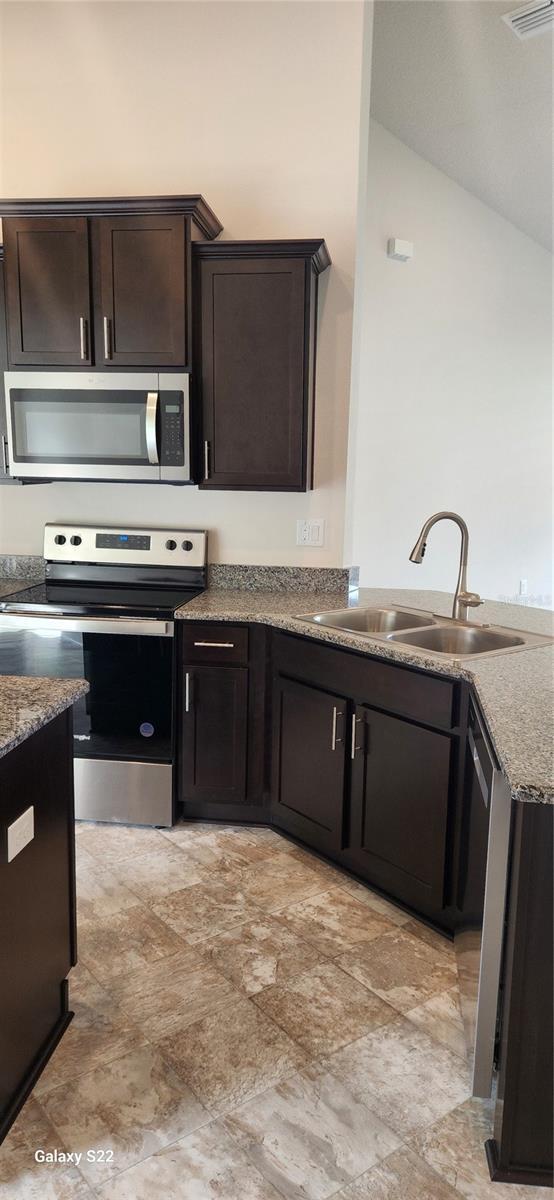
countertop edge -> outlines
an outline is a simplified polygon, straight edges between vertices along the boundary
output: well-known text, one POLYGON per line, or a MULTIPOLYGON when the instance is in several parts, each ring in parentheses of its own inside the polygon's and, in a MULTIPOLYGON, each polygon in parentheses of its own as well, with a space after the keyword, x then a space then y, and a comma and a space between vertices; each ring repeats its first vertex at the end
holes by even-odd
POLYGON ((20 703, 25 706, 25 692, 36 692, 37 685, 46 685, 49 690, 49 698, 39 702, 35 697, 35 709, 29 708, 25 716, 20 718, 21 724, 12 735, 8 735, 0 745, 0 759, 7 756, 10 752, 73 705, 78 699, 89 691, 89 685, 86 680, 64 680, 32 676, 0 676, 0 711, 2 706, 2 692, 6 685, 11 686, 15 693, 20 693, 20 703))
MULTIPOLYGON (((194 602, 175 611, 176 620, 190 621, 259 624, 348 650, 394 664, 414 667, 436 675, 468 683, 473 689, 502 771, 508 782, 512 799, 519 803, 554 805, 554 788, 527 783, 515 776, 498 743, 498 734, 494 727, 494 718, 490 713, 488 699, 484 697, 482 687, 469 663, 459 660, 439 660, 431 655, 413 653, 407 645, 379 641, 364 636, 362 643, 359 635, 332 628, 307 624, 296 616, 274 614, 269 612, 248 612, 248 598, 255 599, 255 594, 246 593, 244 611, 240 613, 223 607, 216 612, 195 611, 194 602)), ((515 651, 510 655, 497 656, 505 660, 511 657, 535 654, 540 647, 531 647, 523 651, 515 651)))

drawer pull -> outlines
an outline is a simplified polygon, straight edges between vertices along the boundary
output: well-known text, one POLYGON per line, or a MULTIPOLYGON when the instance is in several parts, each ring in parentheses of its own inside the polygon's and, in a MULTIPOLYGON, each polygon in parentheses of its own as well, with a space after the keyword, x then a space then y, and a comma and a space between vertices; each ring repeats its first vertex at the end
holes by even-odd
POLYGON ((224 648, 234 648, 235 644, 231 642, 215 641, 196 641, 192 644, 196 647, 224 648))
POLYGON ((186 672, 185 677, 185 713, 189 713, 191 705, 191 679, 190 672, 186 672))
POLYGON ((337 744, 341 743, 342 739, 337 737, 337 723, 338 717, 342 717, 343 713, 338 710, 336 706, 333 706, 332 724, 331 743, 331 750, 335 752, 337 744))

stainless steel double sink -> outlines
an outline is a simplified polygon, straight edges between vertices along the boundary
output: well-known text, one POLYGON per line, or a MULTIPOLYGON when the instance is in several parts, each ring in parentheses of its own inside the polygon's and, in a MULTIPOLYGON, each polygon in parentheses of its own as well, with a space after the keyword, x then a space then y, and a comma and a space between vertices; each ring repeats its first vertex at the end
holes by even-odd
POLYGON ((462 658, 504 653, 552 642, 551 637, 494 626, 488 626, 467 623, 425 612, 404 608, 368 607, 347 609, 303 615, 297 618, 308 623, 337 629, 364 637, 409 645, 417 649, 426 650, 443 657, 462 658))

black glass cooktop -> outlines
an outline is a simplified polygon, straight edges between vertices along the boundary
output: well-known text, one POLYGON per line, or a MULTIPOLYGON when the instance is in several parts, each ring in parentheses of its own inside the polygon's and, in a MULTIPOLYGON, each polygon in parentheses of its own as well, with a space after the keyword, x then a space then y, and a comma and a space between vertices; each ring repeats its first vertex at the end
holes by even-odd
POLYGON ((0 599, 0 613, 45 613, 49 615, 84 616, 124 617, 170 619, 177 608, 189 602, 203 591, 202 587, 185 589, 181 586, 159 588, 153 587, 130 587, 84 584, 41 583, 12 593, 0 599))

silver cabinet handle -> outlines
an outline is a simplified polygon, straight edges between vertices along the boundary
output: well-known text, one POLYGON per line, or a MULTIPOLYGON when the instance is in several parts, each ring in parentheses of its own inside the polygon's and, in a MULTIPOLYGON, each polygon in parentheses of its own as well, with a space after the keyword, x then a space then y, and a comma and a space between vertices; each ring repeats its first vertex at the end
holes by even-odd
POLYGON ((155 465, 159 464, 159 460, 156 433, 156 423, 159 393, 155 392, 148 392, 147 395, 145 425, 146 441, 148 460, 149 463, 155 465))
POLYGON ((185 677, 185 712, 189 714, 191 702, 191 687, 190 672, 186 672, 185 677))
POLYGON ((86 361, 88 354, 88 324, 85 317, 81 316, 79 319, 80 341, 80 357, 82 361, 86 361))
POLYGON ((104 355, 106 360, 110 360, 112 356, 111 349, 111 322, 109 317, 104 316, 103 322, 104 342, 104 355))
POLYGON ((339 711, 336 706, 333 706, 332 721, 331 746, 331 750, 335 752, 337 744, 341 743, 342 739, 337 737, 337 719, 343 715, 342 711, 339 711))
POLYGON ((209 480, 209 454, 210 444, 208 440, 204 440, 204 480, 207 481, 209 480))
POLYGON ((353 714, 351 724, 351 759, 354 760, 356 756, 356 752, 362 748, 356 744, 356 733, 357 735, 356 725, 362 723, 362 719, 353 714))
POLYGON ((193 643, 194 647, 205 647, 228 648, 234 648, 234 643, 229 642, 217 641, 196 641, 193 643))

